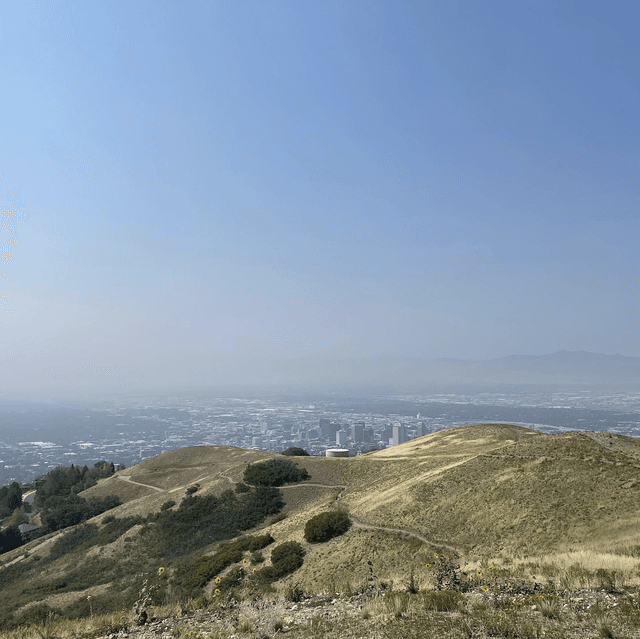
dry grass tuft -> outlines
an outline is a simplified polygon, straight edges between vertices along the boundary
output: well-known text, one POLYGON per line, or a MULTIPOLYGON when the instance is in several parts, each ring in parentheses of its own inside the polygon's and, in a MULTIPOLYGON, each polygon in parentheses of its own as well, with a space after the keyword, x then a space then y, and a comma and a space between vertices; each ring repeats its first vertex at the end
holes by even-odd
POLYGON ((254 624, 251 618, 245 616, 241 616, 238 621, 237 627, 237 631, 246 634, 254 632, 254 624))

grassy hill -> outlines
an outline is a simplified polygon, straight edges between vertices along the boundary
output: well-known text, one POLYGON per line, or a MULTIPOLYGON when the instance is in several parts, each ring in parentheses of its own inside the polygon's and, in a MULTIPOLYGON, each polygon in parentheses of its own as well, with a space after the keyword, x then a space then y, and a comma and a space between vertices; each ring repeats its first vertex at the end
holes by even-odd
POLYGON ((465 553, 487 555, 504 554, 519 555, 579 548, 600 549, 604 546, 617 549, 638 545, 640 490, 640 444, 636 439, 609 434, 588 434, 579 432, 551 435, 512 426, 470 426, 446 431, 385 450, 363 459, 355 458, 346 473, 347 481, 354 487, 345 494, 343 502, 355 516, 377 524, 392 519, 395 524, 460 548, 465 553), (358 482, 358 476, 371 477, 371 482, 358 482), (377 490, 369 490, 373 480, 377 490))
MULTIPOLYGON (((376 452, 349 459, 295 457, 295 464, 308 470, 309 480, 280 487, 281 506, 242 533, 240 540, 268 533, 275 541, 263 551, 240 550, 244 565, 236 561, 219 572, 220 579, 243 573, 233 597, 281 601, 298 592, 321 597, 329 593, 346 593, 341 598, 409 589, 431 592, 437 583, 437 567, 460 565, 459 576, 480 597, 504 595, 508 586, 525 598, 544 588, 554 593, 586 588, 637 592, 640 574, 640 440, 607 433, 574 432, 551 435, 516 426, 488 424, 450 429, 376 452), (293 573, 270 584, 257 581, 252 575, 268 565, 272 546, 296 541, 304 550, 304 564, 293 573), (353 524, 348 532, 325 543, 309 544, 304 539, 305 524, 312 516, 334 509, 346 510, 353 524)), ((199 591, 185 589, 221 551, 226 523, 198 515, 189 520, 175 518, 199 504, 212 504, 229 518, 258 495, 241 484, 246 465, 263 460, 283 458, 279 454, 205 445, 168 452, 100 481, 81 496, 119 495, 124 504, 71 531, 58 532, 0 557, 0 588, 5 626, 45 619, 49 615, 84 618, 132 610, 144 587, 155 586, 156 605, 207 608, 220 603, 232 590, 217 593, 213 575, 199 591), (211 542, 201 529, 219 526, 223 536, 211 542), (186 496, 189 488, 198 499, 186 496)), ((401 620, 380 604, 368 617, 401 620)), ((519 631, 495 636, 527 636, 521 626, 519 631)), ((87 636, 97 636, 97 625, 87 636)))

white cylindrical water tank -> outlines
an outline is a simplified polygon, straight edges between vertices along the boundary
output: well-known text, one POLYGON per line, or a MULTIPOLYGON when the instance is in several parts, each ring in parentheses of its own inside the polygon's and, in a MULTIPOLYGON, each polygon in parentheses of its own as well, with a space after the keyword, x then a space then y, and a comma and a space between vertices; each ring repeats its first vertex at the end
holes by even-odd
POLYGON ((339 457, 344 458, 349 457, 349 450, 347 449, 327 449, 326 452, 326 457, 339 457))

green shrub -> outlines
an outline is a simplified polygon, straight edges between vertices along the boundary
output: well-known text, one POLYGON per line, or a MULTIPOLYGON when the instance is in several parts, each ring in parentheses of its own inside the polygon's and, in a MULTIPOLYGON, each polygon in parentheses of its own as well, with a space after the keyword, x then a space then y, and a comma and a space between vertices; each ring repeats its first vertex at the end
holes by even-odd
POLYGON ((245 575, 245 570, 241 567, 234 567, 228 571, 222 579, 218 587, 221 591, 225 592, 240 585, 245 575))
POLYGON ((244 549, 248 550, 252 552, 259 551, 274 542, 273 537, 268 533, 262 535, 249 537, 246 546, 244 549))
POLYGON ((270 583, 278 580, 292 573, 303 565, 305 552, 301 545, 298 542, 293 541, 283 543, 272 550, 271 557, 272 565, 264 567, 255 573, 255 579, 260 582, 265 583, 270 583))
POLYGON ((257 583, 262 584, 271 584, 272 582, 277 580, 277 573, 272 566, 266 566, 253 573, 253 578, 257 583))
POLYGON ((59 537, 52 545, 49 558, 54 559, 77 549, 91 545, 92 538, 97 534, 98 530, 97 526, 93 524, 84 524, 59 537))
POLYGON ((245 469, 243 478, 246 483, 254 485, 265 486, 281 486, 287 483, 295 483, 310 478, 306 469, 297 467, 291 460, 285 459, 271 459, 265 461, 249 464, 245 469))
POLYGON ((212 579, 229 566, 240 561, 243 555, 242 551, 238 549, 225 549, 212 556, 202 558, 192 573, 187 583, 188 587, 192 589, 202 588, 212 579))
POLYGON ((168 500, 161 505, 160 511, 163 512, 172 508, 176 503, 174 500, 168 500))
POLYGON ((103 521, 104 525, 98 534, 96 534, 92 540, 93 545, 103 546, 113 542, 120 537, 131 528, 137 525, 144 523, 145 519, 140 516, 130 516, 122 518, 109 518, 108 522, 103 521))
POLYGON ((346 532, 351 527, 351 522, 348 515, 341 511, 332 511, 330 512, 322 513, 308 520, 305 526, 305 539, 311 543, 319 543, 327 541, 346 532))
POLYGON ((270 519, 268 523, 269 525, 273 525, 287 519, 287 515, 286 514, 281 512, 270 519))
POLYGON ((272 567, 275 569, 278 579, 283 577, 295 571, 303 565, 305 551, 298 542, 292 541, 286 542, 274 548, 271 554, 272 567))
POLYGON ((303 564, 304 551, 302 547, 298 542, 290 541, 291 542, 286 542, 274 548, 271 554, 272 565, 286 563, 287 565, 295 563, 297 569, 303 564))
POLYGON ((305 449, 298 447, 290 447, 282 452, 282 455, 289 456, 309 456, 309 453, 305 449))

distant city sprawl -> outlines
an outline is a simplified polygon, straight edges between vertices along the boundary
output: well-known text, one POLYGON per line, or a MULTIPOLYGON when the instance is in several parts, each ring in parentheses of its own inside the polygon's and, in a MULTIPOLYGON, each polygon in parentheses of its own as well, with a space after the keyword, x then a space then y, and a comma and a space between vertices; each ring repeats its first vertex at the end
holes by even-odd
POLYGON ((155 455, 186 446, 223 445, 281 452, 291 447, 303 448, 311 455, 325 455, 327 449, 342 448, 355 455, 396 444, 440 430, 466 424, 486 422, 509 422, 549 432, 589 429, 638 436, 640 432, 640 394, 590 389, 530 389, 499 392, 451 392, 420 396, 380 396, 336 397, 328 394, 231 398, 192 396, 154 398, 142 397, 91 407, 38 405, 0 406, 0 483, 27 482, 57 466, 92 465, 99 460, 108 459, 128 467, 155 455))

